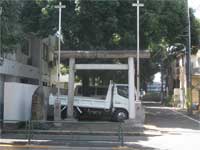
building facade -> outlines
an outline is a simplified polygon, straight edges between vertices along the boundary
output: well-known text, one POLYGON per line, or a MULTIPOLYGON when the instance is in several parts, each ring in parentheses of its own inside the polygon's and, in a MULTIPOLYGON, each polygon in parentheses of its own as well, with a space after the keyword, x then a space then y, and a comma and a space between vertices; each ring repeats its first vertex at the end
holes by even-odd
MULTIPOLYGON (((30 84, 36 85, 51 86, 51 67, 52 69, 54 65, 55 67, 54 55, 54 51, 56 48, 56 37, 52 36, 43 39, 39 38, 33 34, 28 34, 24 39, 23 44, 19 45, 17 49, 16 49, 12 52, 5 53, 3 54, 3 58, 1 58, 0 71, 0 95, 1 111, 3 108, 4 98, 4 83, 7 82, 12 82, 30 84)), ((2 110, 1 112, 1 119, 3 115, 2 110)))
MULTIPOLYGON (((182 55, 178 55, 176 60, 174 64, 175 64, 174 70, 175 68, 175 73, 174 78, 178 86, 174 88, 174 93, 175 101, 177 101, 178 105, 179 106, 183 108, 186 107, 186 97, 187 91, 186 78, 185 57, 185 56, 183 53, 182 55)), ((191 55, 191 74, 192 100, 193 105, 197 108, 199 106, 200 102, 200 50, 198 50, 198 51, 195 55, 191 55)))

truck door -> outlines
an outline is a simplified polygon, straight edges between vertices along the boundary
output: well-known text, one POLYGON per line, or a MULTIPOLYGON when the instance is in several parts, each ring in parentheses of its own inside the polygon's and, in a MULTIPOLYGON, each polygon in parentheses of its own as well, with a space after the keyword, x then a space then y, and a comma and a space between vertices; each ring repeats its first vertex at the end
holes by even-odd
POLYGON ((128 86, 126 85, 115 85, 114 90, 113 96, 114 104, 113 104, 115 108, 122 108, 128 110, 128 103, 129 105, 128 100, 128 86))

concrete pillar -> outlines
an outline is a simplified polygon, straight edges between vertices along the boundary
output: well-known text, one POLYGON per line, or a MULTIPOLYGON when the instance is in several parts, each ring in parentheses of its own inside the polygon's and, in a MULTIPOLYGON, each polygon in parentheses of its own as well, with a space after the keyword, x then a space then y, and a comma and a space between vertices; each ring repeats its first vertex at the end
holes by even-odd
POLYGON ((180 97, 180 105, 182 106, 180 106, 183 110, 184 106, 184 100, 185 102, 184 97, 185 99, 184 92, 184 66, 182 65, 183 63, 183 59, 181 59, 179 60, 180 72, 179 81, 180 79, 179 87, 181 88, 179 89, 180 97))
MULTIPOLYGON (((57 93, 57 97, 54 104, 54 120, 57 121, 61 120, 61 99, 57 98, 60 96, 60 83, 58 79, 57 81, 57 89, 58 87, 57 91, 58 89, 57 93)), ((42 78, 40 75, 40 83, 42 83, 42 78)), ((57 68, 57 76, 58 74, 58 66, 57 68)), ((41 87, 43 86, 41 85, 40 85, 41 87)))
POLYGON ((40 72, 39 81, 39 86, 43 86, 43 57, 42 59, 43 53, 43 45, 41 40, 39 40, 39 46, 40 44, 39 53, 39 57, 38 55, 39 59, 39 74, 40 72))
POLYGON ((70 58, 69 61, 69 75, 68 90, 68 102, 67 107, 68 105, 67 113, 67 117, 69 118, 73 118, 74 116, 73 117, 73 112, 74 96, 74 87, 75 71, 75 58, 70 58))
POLYGON ((134 63, 134 59, 133 57, 129 57, 128 60, 128 77, 129 93, 129 119, 135 119, 136 114, 135 107, 135 72, 134 63))

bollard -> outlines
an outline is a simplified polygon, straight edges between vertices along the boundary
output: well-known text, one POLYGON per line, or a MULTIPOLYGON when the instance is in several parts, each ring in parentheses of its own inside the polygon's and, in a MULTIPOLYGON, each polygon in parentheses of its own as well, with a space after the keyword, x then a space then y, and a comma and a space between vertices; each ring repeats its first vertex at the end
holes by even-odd
POLYGON ((29 120, 28 123, 28 143, 30 146, 31 142, 31 120, 29 120))
POLYGON ((124 139, 123 130, 121 122, 120 123, 120 138, 121 136, 120 141, 121 146, 124 146, 124 139))

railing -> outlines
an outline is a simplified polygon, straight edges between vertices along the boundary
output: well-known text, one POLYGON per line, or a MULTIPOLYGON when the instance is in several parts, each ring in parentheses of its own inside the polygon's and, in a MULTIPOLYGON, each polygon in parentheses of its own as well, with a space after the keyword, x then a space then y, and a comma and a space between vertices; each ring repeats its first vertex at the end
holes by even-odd
POLYGON ((17 136, 15 137, 13 137, 17 139, 20 138, 28 141, 28 134, 29 126, 28 128, 29 123, 28 121, 14 120, 0 120, 1 132, 0 134, 4 135, 6 132, 6 134, 10 134, 11 132, 11 134, 15 133, 17 136), (20 133, 20 137, 19 135, 20 133))
MULTIPOLYGON (((51 121, 35 120, 31 120, 29 121, 23 122, 23 128, 18 129, 8 128, 10 127, 4 128, 3 129, 3 134, 6 133, 18 133, 23 134, 19 137, 25 139, 27 143, 28 144, 32 144, 36 141, 44 140, 48 141, 52 141, 56 142, 57 141, 62 142, 60 141, 67 142, 73 142, 77 141, 81 142, 114 142, 120 144, 120 146, 124 146, 124 136, 123 131, 122 122, 84 122, 64 121, 66 120, 60 121, 51 121)), ((17 122, 19 120, 4 120, 4 126, 8 124, 9 123, 17 122)))

